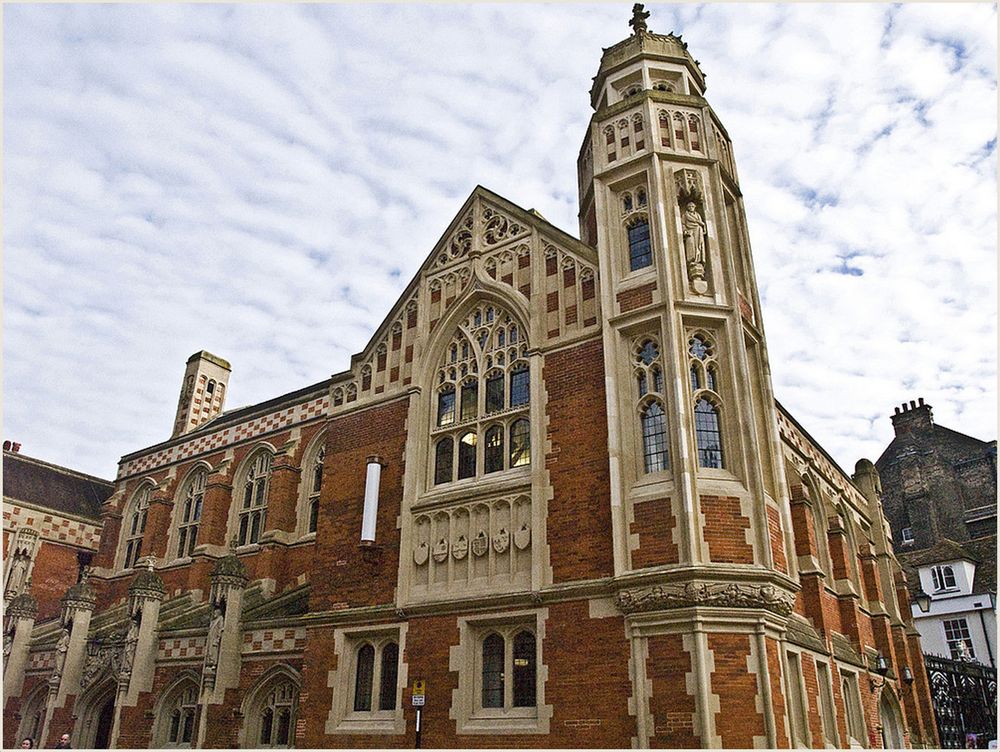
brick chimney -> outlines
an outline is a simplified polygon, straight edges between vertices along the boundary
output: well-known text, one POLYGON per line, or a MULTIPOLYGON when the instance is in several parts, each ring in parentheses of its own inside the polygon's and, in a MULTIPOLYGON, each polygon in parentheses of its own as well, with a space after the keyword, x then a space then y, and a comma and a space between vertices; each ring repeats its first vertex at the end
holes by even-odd
POLYGON ((920 398, 915 402, 911 400, 908 404, 904 403, 901 407, 895 407, 895 414, 891 417, 896 437, 911 433, 919 433, 929 431, 933 426, 932 406, 924 404, 924 399, 920 398))

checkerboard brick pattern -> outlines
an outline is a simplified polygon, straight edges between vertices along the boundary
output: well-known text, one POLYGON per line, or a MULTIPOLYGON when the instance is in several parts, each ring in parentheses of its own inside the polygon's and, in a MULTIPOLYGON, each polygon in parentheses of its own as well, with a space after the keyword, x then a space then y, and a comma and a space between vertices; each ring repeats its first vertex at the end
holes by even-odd
POLYGON ((39 531, 42 540, 61 543, 94 550, 98 549, 100 526, 66 518, 49 512, 42 512, 15 504, 5 504, 3 511, 3 529, 9 532, 21 527, 30 527, 39 531))
POLYGON ((204 654, 206 639, 205 637, 162 638, 159 642, 157 654, 157 660, 197 659, 203 658, 204 654))
POLYGON ((279 629, 258 630, 244 633, 243 639, 242 654, 299 651, 304 650, 306 643, 306 628, 286 628, 279 629))
POLYGON ((255 419, 211 433, 123 463, 119 466, 118 479, 138 473, 145 472, 224 446, 258 436, 324 415, 328 411, 330 404, 329 397, 325 395, 307 402, 301 403, 255 419))
POLYGON ((53 669, 55 664, 55 652, 50 650, 48 651, 40 651, 30 652, 29 659, 28 671, 47 671, 53 669))

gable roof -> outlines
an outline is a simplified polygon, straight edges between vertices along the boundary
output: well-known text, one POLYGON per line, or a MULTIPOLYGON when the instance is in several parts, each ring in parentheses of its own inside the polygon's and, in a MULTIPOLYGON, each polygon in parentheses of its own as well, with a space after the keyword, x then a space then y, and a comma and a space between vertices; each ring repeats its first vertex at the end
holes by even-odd
POLYGON ((24 502, 35 506, 71 514, 99 521, 101 504, 111 495, 113 488, 112 482, 49 463, 17 453, 3 451, 3 494, 5 499, 24 502))
POLYGON ((911 594, 920 589, 919 567, 952 561, 964 560, 975 564, 975 578, 972 589, 972 594, 984 594, 988 592, 996 593, 997 567, 997 535, 994 534, 960 543, 947 539, 943 539, 929 549, 910 553, 897 552, 897 557, 903 567, 911 594))

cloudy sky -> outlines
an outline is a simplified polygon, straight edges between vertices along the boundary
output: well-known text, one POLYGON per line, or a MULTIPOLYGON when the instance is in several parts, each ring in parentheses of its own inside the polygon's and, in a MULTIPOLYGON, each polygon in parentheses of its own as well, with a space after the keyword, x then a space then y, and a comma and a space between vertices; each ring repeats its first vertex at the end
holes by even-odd
MULTIPOLYGON (((627 36, 631 3, 592 5, 363 5, 249 6, 7 5, 3 11, 4 437, 20 441, 25 454, 113 478, 119 456, 169 437, 186 357, 204 348, 233 363, 227 407, 251 404, 321 380, 344 369, 371 334, 475 185, 480 183, 577 235, 575 160, 590 114, 588 92, 602 49, 627 36)), ((991 4, 649 5, 651 31, 681 33, 708 76, 707 97, 733 136, 761 293, 776 395, 847 470, 860 455, 876 459, 893 434, 888 417, 897 403, 923 396, 942 424, 987 440, 996 437, 996 101, 996 10, 991 4)))

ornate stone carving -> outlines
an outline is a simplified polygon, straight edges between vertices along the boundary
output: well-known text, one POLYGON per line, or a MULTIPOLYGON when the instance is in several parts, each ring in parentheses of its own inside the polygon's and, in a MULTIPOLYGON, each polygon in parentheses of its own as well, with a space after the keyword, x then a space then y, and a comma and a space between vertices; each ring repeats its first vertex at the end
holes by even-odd
POLYGON ((503 553, 507 550, 510 540, 510 535, 506 528, 501 527, 499 531, 493 536, 492 542, 494 550, 498 553, 503 553))
MULTIPOLYGON (((127 632, 116 632, 104 638, 92 640, 88 648, 88 656, 81 675, 80 684, 81 688, 85 689, 106 673, 120 678, 123 659, 127 644, 127 632)), ((58 673, 54 677, 62 673, 60 668, 58 673)))
POLYGON ((521 234, 525 229, 521 225, 492 208, 487 206, 483 208, 482 216, 484 223, 482 238, 485 245, 494 245, 521 234))
POLYGON ((426 542, 420 542, 414 549, 414 562, 419 566, 424 564, 428 561, 430 548, 426 542))
POLYGON ((456 259, 464 257, 468 254, 472 247, 473 237, 472 233, 473 225, 473 217, 471 211, 463 219, 443 250, 438 256, 436 266, 444 265, 456 259))
POLYGON ((681 213, 681 230, 689 283, 693 291, 699 294, 705 294, 708 290, 705 272, 707 241, 707 226, 705 220, 704 196, 699 175, 695 170, 683 169, 675 172, 674 176, 681 213))
POLYGON ((633 4, 633 15, 629 23, 633 30, 633 34, 637 35, 648 31, 646 20, 651 14, 644 10, 644 5, 639 3, 633 4))
POLYGON ((480 530, 470 545, 473 553, 477 558, 483 556, 487 551, 489 547, 488 539, 485 531, 480 530))
POLYGON ((514 545, 520 550, 524 550, 530 545, 531 535, 530 528, 527 523, 523 523, 519 529, 514 534, 514 545))
POLYGON ((464 535, 459 535, 457 539, 452 546, 452 555, 457 560, 461 560, 465 558, 468 552, 469 545, 468 541, 464 535))
POLYGON ((444 538, 440 538, 433 548, 432 553, 434 560, 440 563, 446 560, 449 554, 449 546, 448 541, 444 538))
POLYGON ((792 595, 769 584, 760 585, 731 583, 707 583, 699 585, 687 583, 679 587, 661 586, 631 591, 623 590, 615 598, 616 605, 622 613, 629 614, 639 612, 665 610, 695 606, 706 606, 730 608, 757 608, 769 610, 784 616, 790 615, 795 601, 792 595))

